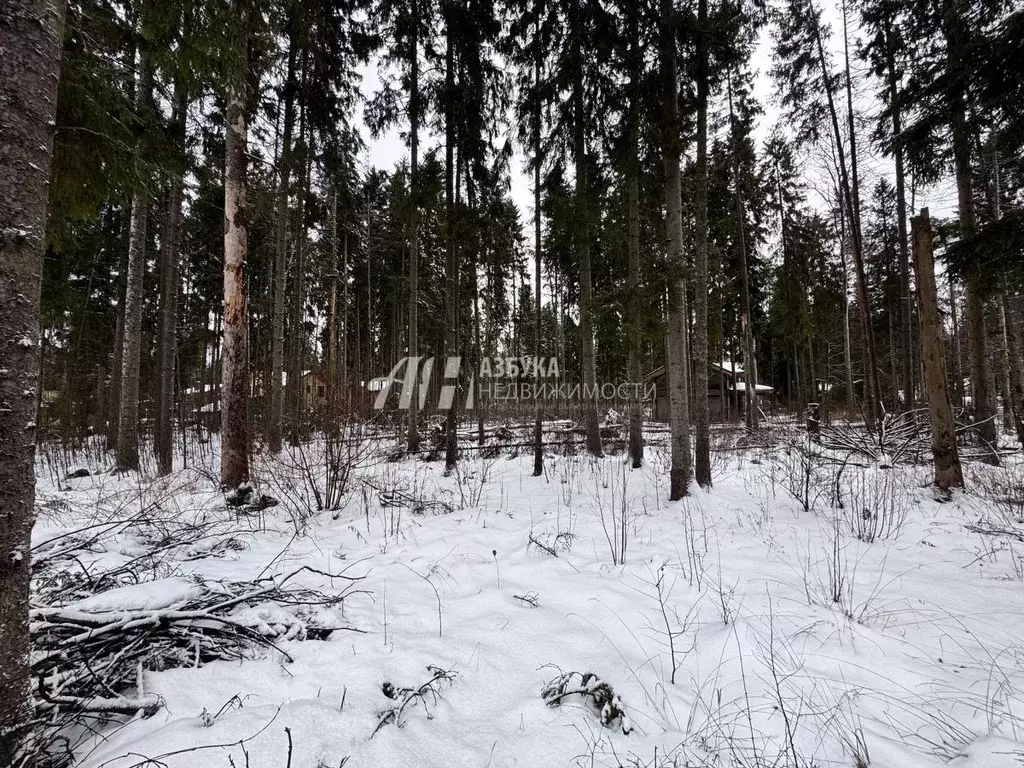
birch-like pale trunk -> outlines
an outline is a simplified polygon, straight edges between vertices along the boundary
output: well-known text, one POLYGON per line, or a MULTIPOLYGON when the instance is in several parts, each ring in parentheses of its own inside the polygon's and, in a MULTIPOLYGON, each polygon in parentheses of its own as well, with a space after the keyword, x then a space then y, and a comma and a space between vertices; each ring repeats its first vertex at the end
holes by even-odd
MULTIPOLYGON (((136 177, 133 192, 125 294, 119 399, 119 411, 115 461, 118 470, 139 470, 139 409, 141 348, 142 340, 143 288, 148 228, 149 196, 148 186, 143 179, 143 162, 144 143, 141 137, 136 140, 134 151, 134 162, 136 177)), ((151 95, 153 74, 148 54, 143 51, 139 57, 139 73, 135 97, 135 108, 140 116, 145 110, 151 95)))
POLYGON ((247 289, 246 266, 247 244, 246 161, 247 122, 244 106, 240 96, 232 94, 228 99, 225 153, 225 201, 223 289, 224 293, 221 394, 221 486, 234 489, 249 479, 248 400, 249 386, 247 339, 247 289))

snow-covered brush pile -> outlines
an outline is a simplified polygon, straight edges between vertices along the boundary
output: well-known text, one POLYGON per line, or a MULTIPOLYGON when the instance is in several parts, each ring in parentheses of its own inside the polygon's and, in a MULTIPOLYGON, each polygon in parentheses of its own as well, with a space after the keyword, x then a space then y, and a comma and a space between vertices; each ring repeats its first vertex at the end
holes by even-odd
POLYGON ((81 715, 153 715, 163 702, 145 691, 143 673, 185 666, 197 667, 214 660, 239 660, 272 651, 290 662, 291 656, 277 644, 284 640, 325 639, 338 630, 358 631, 345 621, 339 609, 344 599, 355 591, 360 577, 312 572, 347 582, 348 587, 331 596, 294 584, 295 577, 312 569, 301 568, 283 577, 244 582, 205 581, 197 577, 160 579, 111 589, 64 605, 36 605, 30 613, 37 712, 43 729, 54 735, 81 715))
POLYGON ((370 737, 374 736, 384 725, 393 724, 403 728, 408 710, 419 704, 426 710, 429 695, 432 704, 436 704, 444 686, 452 684, 457 676, 455 671, 444 669, 435 665, 428 665, 427 670, 431 676, 426 682, 414 688, 396 686, 388 680, 381 685, 381 692, 393 703, 379 711, 377 725, 370 737))
POLYGON ((565 699, 578 696, 585 700, 597 713, 602 725, 608 728, 619 727, 624 735, 632 731, 632 724, 618 695, 609 684, 591 672, 583 673, 572 671, 560 675, 546 684, 542 691, 542 698, 549 707, 558 707, 565 699))
POLYGON ((221 580, 181 574, 181 563, 224 556, 246 547, 236 528, 224 522, 168 522, 138 516, 60 533, 36 545, 32 552, 34 583, 30 619, 33 689, 36 702, 39 766, 58 766, 71 764, 69 733, 80 728, 88 717, 106 720, 118 716, 152 715, 162 707, 161 697, 146 691, 145 673, 181 667, 199 667, 216 660, 237 660, 277 653, 284 662, 292 661, 281 642, 325 639, 338 630, 359 631, 345 620, 342 611, 344 600, 360 590, 361 577, 301 567, 284 575, 260 577, 250 580, 221 580), (328 595, 303 584, 304 578, 320 582, 326 578, 340 585, 328 595))
POLYGON ((917 409, 895 414, 885 414, 878 424, 878 430, 870 432, 861 427, 848 424, 834 423, 822 428, 820 442, 823 448, 859 457, 867 462, 885 467, 902 462, 919 463, 931 454, 931 439, 927 410, 917 409))

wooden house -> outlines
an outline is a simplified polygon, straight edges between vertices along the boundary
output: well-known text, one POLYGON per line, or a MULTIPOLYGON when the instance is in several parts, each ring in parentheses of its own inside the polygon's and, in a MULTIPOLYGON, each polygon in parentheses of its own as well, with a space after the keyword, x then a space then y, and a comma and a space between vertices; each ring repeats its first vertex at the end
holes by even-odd
MULTIPOLYGON (((723 421, 728 417, 733 418, 742 414, 746 383, 742 366, 728 361, 708 363, 707 384, 709 415, 712 420, 723 421)), ((644 381, 649 385, 654 384, 652 408, 652 417, 654 421, 668 422, 669 416, 668 381, 666 366, 661 366, 647 375, 644 381)), ((775 389, 769 385, 759 382, 756 386, 758 397, 771 397, 775 389)))

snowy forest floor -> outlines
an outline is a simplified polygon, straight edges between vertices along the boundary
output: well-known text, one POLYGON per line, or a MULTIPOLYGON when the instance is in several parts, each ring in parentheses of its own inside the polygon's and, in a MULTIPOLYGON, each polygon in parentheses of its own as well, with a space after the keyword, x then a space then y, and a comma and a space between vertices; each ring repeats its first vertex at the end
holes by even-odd
MULTIPOLYGON (((547 455, 543 477, 531 477, 532 455, 468 456, 448 478, 442 462, 389 460, 386 443, 360 449, 336 511, 315 511, 323 486, 323 441, 254 462, 254 486, 282 503, 259 512, 238 512, 216 488, 216 452, 162 480, 110 475, 96 459, 88 476, 72 478, 40 459, 36 531, 36 635, 43 605, 108 624, 132 611, 165 618, 221 583, 292 585, 343 601, 319 607, 257 596, 231 607, 230 620, 267 639, 240 658, 201 659, 198 648, 162 658, 139 644, 136 689, 107 692, 113 697, 149 697, 159 705, 143 713, 76 719, 64 729, 76 766, 87 767, 329 768, 367 766, 901 766, 1021 766, 1024 756, 1024 469, 968 465, 968 490, 937 500, 926 465, 855 465, 797 442, 715 453, 714 488, 668 503, 666 452, 651 447, 644 469, 630 470, 624 456, 547 455)), ((201 634, 209 624, 199 617, 188 631, 201 634)))

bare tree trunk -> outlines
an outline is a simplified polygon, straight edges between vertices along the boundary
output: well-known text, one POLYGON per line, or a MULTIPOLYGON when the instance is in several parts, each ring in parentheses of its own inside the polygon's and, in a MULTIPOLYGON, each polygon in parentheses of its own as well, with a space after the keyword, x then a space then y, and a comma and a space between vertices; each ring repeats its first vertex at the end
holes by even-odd
MULTIPOLYGON (((408 364, 412 365, 418 361, 419 222, 418 153, 419 129, 419 97, 418 25, 419 21, 417 0, 412 0, 412 32, 410 36, 410 83, 409 106, 410 136, 410 196, 413 200, 410 225, 410 242, 408 320, 408 364)), ((418 412, 419 408, 418 373, 413 373, 413 385, 408 414, 407 448, 410 453, 419 451, 418 412)))
MULTIPOLYGON (((307 341, 305 328, 306 298, 306 252, 308 236, 306 204, 310 189, 312 157, 310 135, 307 131, 306 116, 306 105, 301 105, 300 110, 299 141, 302 147, 302 170, 295 216, 297 233, 293 240, 293 271, 291 291, 291 330, 286 393, 288 416, 288 440, 291 446, 299 446, 305 421, 306 398, 304 376, 304 355, 307 341)), ((306 83, 306 57, 303 57, 302 84, 306 83)))
POLYGON ((686 335, 687 316, 684 271, 680 157, 677 58, 675 45, 676 13, 671 0, 661 0, 661 58, 664 120, 663 157, 665 176, 666 239, 668 243, 669 283, 669 298, 666 341, 667 376, 668 380, 671 441, 670 500, 677 500, 687 494, 692 471, 692 459, 690 443, 689 394, 689 359, 686 335))
POLYGON ((944 491, 952 487, 963 487, 963 478, 955 438, 955 429, 948 395, 941 327, 941 320, 939 315, 932 248, 931 224, 928 209, 922 209, 921 215, 913 220, 915 269, 920 340, 926 390, 931 422, 935 486, 944 491))
POLYGON ((628 443, 631 466, 638 469, 642 466, 644 453, 642 404, 641 338, 643 303, 641 284, 639 160, 640 147, 639 124, 641 118, 643 53, 641 49, 639 25, 639 8, 629 10, 629 32, 630 62, 628 142, 626 149, 627 241, 628 262, 627 301, 629 316, 627 323, 628 343, 627 365, 630 383, 636 387, 629 405, 628 443))
POLYGON ((287 300, 286 281, 288 246, 288 210, 294 116, 294 99, 297 86, 295 73, 297 56, 294 38, 290 33, 289 49, 283 95, 283 126, 278 173, 278 184, 276 204, 276 230, 273 293, 273 324, 272 333, 270 399, 268 438, 268 446, 274 454, 281 450, 284 415, 284 370, 285 320, 287 300))
MULTIPOLYGON (((143 298, 143 282, 145 269, 149 204, 149 192, 147 184, 142 180, 142 154, 145 147, 140 137, 136 142, 134 162, 137 176, 132 199, 132 211, 125 297, 125 313, 122 350, 116 467, 120 470, 139 469, 139 402, 143 298)), ((152 71, 148 54, 143 51, 140 55, 138 84, 136 89, 135 110, 140 116, 147 110, 152 88, 152 71)))
POLYGON ((1014 417, 1014 428, 1019 442, 1024 446, 1024 360, 1022 360, 1020 333, 1018 331, 1017 313, 1014 312, 1009 299, 1008 293, 1005 288, 1001 294, 1001 309, 1005 325, 1006 341, 1010 383, 1009 391, 1014 417))
MULTIPOLYGON (((445 4, 446 43, 444 99, 445 121, 445 156, 446 160, 445 175, 445 241, 446 250, 445 273, 445 340, 446 354, 449 359, 458 358, 458 307, 457 274, 458 270, 455 234, 456 200, 455 179, 456 108, 455 99, 455 36, 453 28, 452 6, 450 2, 445 4)), ((461 377, 460 371, 456 369, 456 379, 455 394, 447 410, 445 426, 445 471, 450 473, 454 469, 459 457, 458 444, 458 406, 461 377)))
POLYGON ((0 142, 0 370, 6 371, 0 378, 0 604, 0 752, 0 764, 20 768, 34 765, 35 750, 31 732, 29 607, 31 533, 34 521, 35 478, 34 465, 36 410, 35 392, 39 386, 39 307, 56 102, 66 4, 59 0, 14 0, 5 4, 0 30, 0 142))
MULTIPOLYGON (((822 74, 835 145, 840 188, 848 215, 852 258, 856 280, 858 306, 862 329, 865 354, 865 416, 868 429, 873 431, 880 407, 879 396, 878 368, 871 325, 869 298, 864 264, 861 231, 859 216, 859 200, 855 197, 856 187, 851 184, 834 95, 830 86, 830 75, 822 39, 820 20, 816 17, 814 27, 817 56, 822 74)), ((849 114, 852 123, 852 105, 849 114)), ((850 155, 855 155, 855 147, 850 155)))
MULTIPOLYGON (((542 108, 541 99, 538 92, 533 112, 534 167, 534 235, 535 285, 535 356, 539 362, 543 350, 541 325, 542 321, 542 247, 541 208, 542 134, 542 108)), ((534 452, 533 476, 541 476, 544 470, 543 461, 543 445, 542 406, 541 399, 535 390, 534 452)), ((543 53, 540 37, 540 20, 542 8, 542 1, 538 0, 536 10, 537 21, 535 31, 534 86, 539 92, 541 76, 541 65, 543 53)), ((539 387, 542 383, 539 376, 535 376, 535 384, 539 387)), ((477 310, 476 296, 473 309, 477 310)))
POLYGON ((855 407, 852 362, 849 313, 850 305, 848 285, 848 268, 846 254, 847 242, 846 219, 842 204, 841 194, 837 191, 840 239, 839 237, 840 258, 843 275, 843 299, 844 317, 843 321, 844 343, 844 366, 845 378, 847 419, 853 412, 855 407))
MULTIPOLYGON (((742 337, 744 365, 746 370, 745 382, 746 426, 748 430, 757 430, 759 426, 759 417, 757 397, 757 372, 752 324, 748 258, 745 236, 746 217, 739 163, 739 145, 734 143, 733 150, 732 167, 735 190, 735 200, 738 234, 738 245, 740 257, 741 297, 741 311, 740 320, 742 337)), ((727 82, 728 100, 731 126, 733 118, 731 71, 727 82)), ((698 296, 701 288, 697 286, 698 296)))
POLYGON ((247 282, 245 266, 247 248, 246 157, 247 125, 245 110, 241 97, 234 93, 228 98, 225 155, 224 298, 221 398, 221 485, 226 488, 235 488, 249 479, 248 399, 247 300, 247 282))
POLYGON ((1000 300, 998 306, 998 313, 1000 329, 1000 344, 1001 360, 999 385, 1003 408, 1002 419, 1002 427, 1005 432, 1009 432, 1014 429, 1014 414, 1015 410, 1012 392, 1010 365, 1010 359, 1011 353, 1009 343, 1008 326, 1004 301, 1005 291, 1000 291, 1000 300))
MULTIPOLYGON (((474 395, 474 406, 476 410, 477 424, 477 444, 482 447, 486 441, 485 430, 484 406, 482 401, 481 382, 479 373, 483 354, 480 311, 479 288, 475 265, 474 270, 473 299, 474 327, 474 369, 475 373, 473 377, 474 395)), ((472 206, 472 196, 469 202, 472 206)))
POLYGON ((122 367, 125 303, 125 294, 127 271, 127 248, 125 248, 122 256, 119 260, 118 301, 115 325, 114 348, 111 358, 111 368, 109 376, 109 387, 106 403, 107 420, 105 431, 105 443, 108 451, 116 451, 117 438, 119 427, 120 386, 122 367))
POLYGON ((951 274, 947 272, 950 301, 950 315, 952 327, 952 344, 953 372, 955 377, 954 386, 954 391, 958 407, 964 408, 966 403, 965 399, 960 326, 958 318, 957 296, 956 287, 951 274))
MULTIPOLYGON (((698 0, 696 47, 696 64, 697 118, 695 184, 695 282, 694 293, 695 315, 692 341, 693 375, 692 393, 695 428, 695 479, 702 488, 709 489, 712 484, 710 453, 708 398, 708 211, 707 126, 708 93, 707 0, 698 0)), ((743 224, 741 220, 739 226, 742 231, 743 224)))
MULTIPOLYGON (((183 197, 183 176, 176 174, 170 180, 166 220, 161 251, 160 312, 158 350, 159 367, 155 441, 155 449, 158 475, 166 475, 172 472, 174 431, 173 427, 176 356, 178 274, 177 270, 183 197)), ((187 114, 187 98, 184 85, 179 81, 175 85, 173 118, 176 130, 175 144, 183 154, 185 149, 187 114)))
POLYGON ((593 319, 594 305, 591 268, 590 231, 590 194, 587 167, 586 116, 583 77, 582 36, 584 32, 579 0, 575 0, 572 6, 575 19, 571 21, 573 40, 574 79, 572 95, 574 121, 573 134, 573 153, 575 161, 575 245, 580 275, 580 321, 584 424, 588 451, 595 456, 602 456, 602 450, 596 394, 596 360, 593 319))
MULTIPOLYGON (((960 231, 961 238, 968 238, 976 228, 976 215, 973 196, 970 138, 966 118, 966 106, 962 82, 958 76, 961 48, 967 44, 959 12, 951 0, 944 0, 944 30, 947 46, 947 70, 951 78, 950 93, 951 134, 957 185, 960 231)), ((998 455, 995 451, 997 437, 995 420, 996 412, 989 365, 985 319, 985 300, 981 274, 977 267, 969 267, 965 281, 966 317, 969 346, 972 408, 979 435, 992 449, 985 460, 998 465, 998 455)))
MULTIPOLYGON (((913 361, 913 339, 910 278, 909 273, 910 256, 908 246, 907 206, 905 184, 905 164, 902 147, 897 144, 894 148, 896 183, 897 220, 899 237, 900 281, 900 300, 902 364, 906 407, 912 407, 915 402, 915 379, 913 361)), ((891 20, 886 20, 886 60, 889 100, 888 107, 892 114, 893 136, 898 137, 902 134, 901 113, 899 102, 898 80, 895 58, 895 39, 891 26, 891 20)))
POLYGON ((341 392, 343 396, 344 413, 347 419, 351 412, 351 390, 349 384, 349 349, 348 344, 350 300, 349 289, 349 255, 348 232, 347 226, 342 237, 342 268, 341 272, 342 284, 342 299, 341 314, 337 352, 339 359, 340 369, 339 373, 341 392))
MULTIPOLYGON (((1003 398, 1003 427, 1006 432, 1013 430, 1020 436, 1024 435, 1024 424, 1021 403, 1014 390, 1014 377, 1015 351, 1011 344, 1007 295, 1008 291, 1004 281, 998 293, 998 313, 1000 322, 1002 359, 1001 374, 1001 386, 1003 398)), ((990 202, 993 219, 997 222, 1001 217, 1001 189, 1000 164, 998 146, 998 133, 993 133, 991 137, 992 158, 992 184, 990 188, 990 202)))

